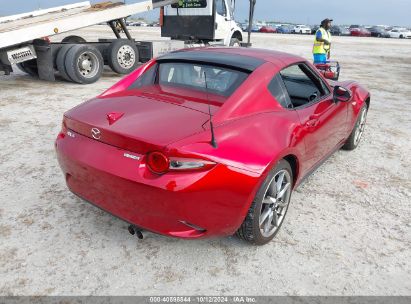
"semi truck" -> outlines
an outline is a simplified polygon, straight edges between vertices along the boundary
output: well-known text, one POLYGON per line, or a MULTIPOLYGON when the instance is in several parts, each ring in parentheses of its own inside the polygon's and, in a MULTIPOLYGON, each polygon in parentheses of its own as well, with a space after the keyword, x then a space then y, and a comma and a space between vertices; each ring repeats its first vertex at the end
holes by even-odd
MULTIPOLYGON (((115 73, 126 74, 134 70, 138 65, 167 52, 187 47, 210 45, 245 46, 243 39, 243 32, 234 20, 235 0, 150 0, 131 4, 120 2, 105 2, 92 5, 88 1, 0 18, 0 71, 9 76, 15 66, 26 73, 43 80, 55 81, 57 77, 72 82, 83 84, 93 83, 101 77, 104 66, 109 66, 115 73), (132 37, 126 25, 126 17, 152 10, 160 7, 161 36, 171 38, 167 40, 142 41, 132 37), (98 39, 94 42, 88 42, 84 38, 69 34, 71 31, 102 23, 107 23, 114 35, 113 39, 98 39), (68 34, 60 42, 50 42, 49 37, 64 33, 68 34)), ((250 13, 254 8, 255 0, 250 0, 250 13)))

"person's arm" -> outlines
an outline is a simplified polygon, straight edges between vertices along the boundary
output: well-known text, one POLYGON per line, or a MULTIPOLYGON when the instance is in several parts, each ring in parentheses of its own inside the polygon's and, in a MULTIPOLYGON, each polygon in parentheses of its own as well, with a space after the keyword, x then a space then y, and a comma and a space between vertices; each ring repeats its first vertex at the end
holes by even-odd
POLYGON ((322 34, 320 30, 317 30, 316 36, 316 40, 320 42, 324 42, 327 46, 328 45, 330 44, 329 40, 322 37, 322 34))

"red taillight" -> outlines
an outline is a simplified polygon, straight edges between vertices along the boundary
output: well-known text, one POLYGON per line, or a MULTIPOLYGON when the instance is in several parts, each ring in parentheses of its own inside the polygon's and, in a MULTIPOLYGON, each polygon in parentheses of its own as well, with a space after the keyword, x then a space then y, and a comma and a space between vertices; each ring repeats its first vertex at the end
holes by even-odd
POLYGON ((167 156, 160 152, 152 152, 148 154, 147 159, 147 163, 148 167, 153 173, 160 174, 166 173, 169 169, 170 163, 169 159, 167 156))
POLYGON ((64 122, 63 121, 61 130, 57 137, 57 139, 63 139, 65 136, 67 132, 67 127, 66 127, 64 122))
POLYGON ((169 172, 173 172, 198 171, 211 169, 216 163, 210 161, 194 158, 184 158, 172 156, 169 157, 161 152, 157 151, 148 154, 146 163, 151 172, 158 174, 163 174, 169 172))

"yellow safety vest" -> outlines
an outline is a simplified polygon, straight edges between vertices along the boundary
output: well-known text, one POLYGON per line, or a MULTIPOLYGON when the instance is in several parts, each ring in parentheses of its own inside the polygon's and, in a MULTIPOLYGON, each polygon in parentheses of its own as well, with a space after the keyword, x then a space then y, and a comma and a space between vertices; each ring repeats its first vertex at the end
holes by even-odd
POLYGON ((324 42, 321 42, 317 40, 317 32, 320 31, 321 31, 322 36, 323 40, 324 38, 331 42, 331 36, 330 32, 321 27, 317 30, 317 31, 315 35, 314 45, 313 48, 313 54, 327 54, 330 50, 330 45, 325 45, 324 42))

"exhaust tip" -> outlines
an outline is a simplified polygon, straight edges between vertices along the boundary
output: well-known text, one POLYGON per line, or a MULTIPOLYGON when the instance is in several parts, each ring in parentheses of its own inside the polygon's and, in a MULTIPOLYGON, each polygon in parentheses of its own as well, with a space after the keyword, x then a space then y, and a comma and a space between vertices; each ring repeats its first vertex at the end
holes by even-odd
POLYGON ((131 235, 135 235, 135 231, 133 226, 131 225, 129 225, 128 228, 128 230, 131 235))
POLYGON ((138 239, 142 240, 144 237, 141 231, 136 231, 136 236, 137 234, 138 239))
POLYGON ((133 225, 129 225, 128 228, 128 232, 132 235, 136 235, 140 240, 144 238, 142 231, 142 229, 137 226, 133 225))

